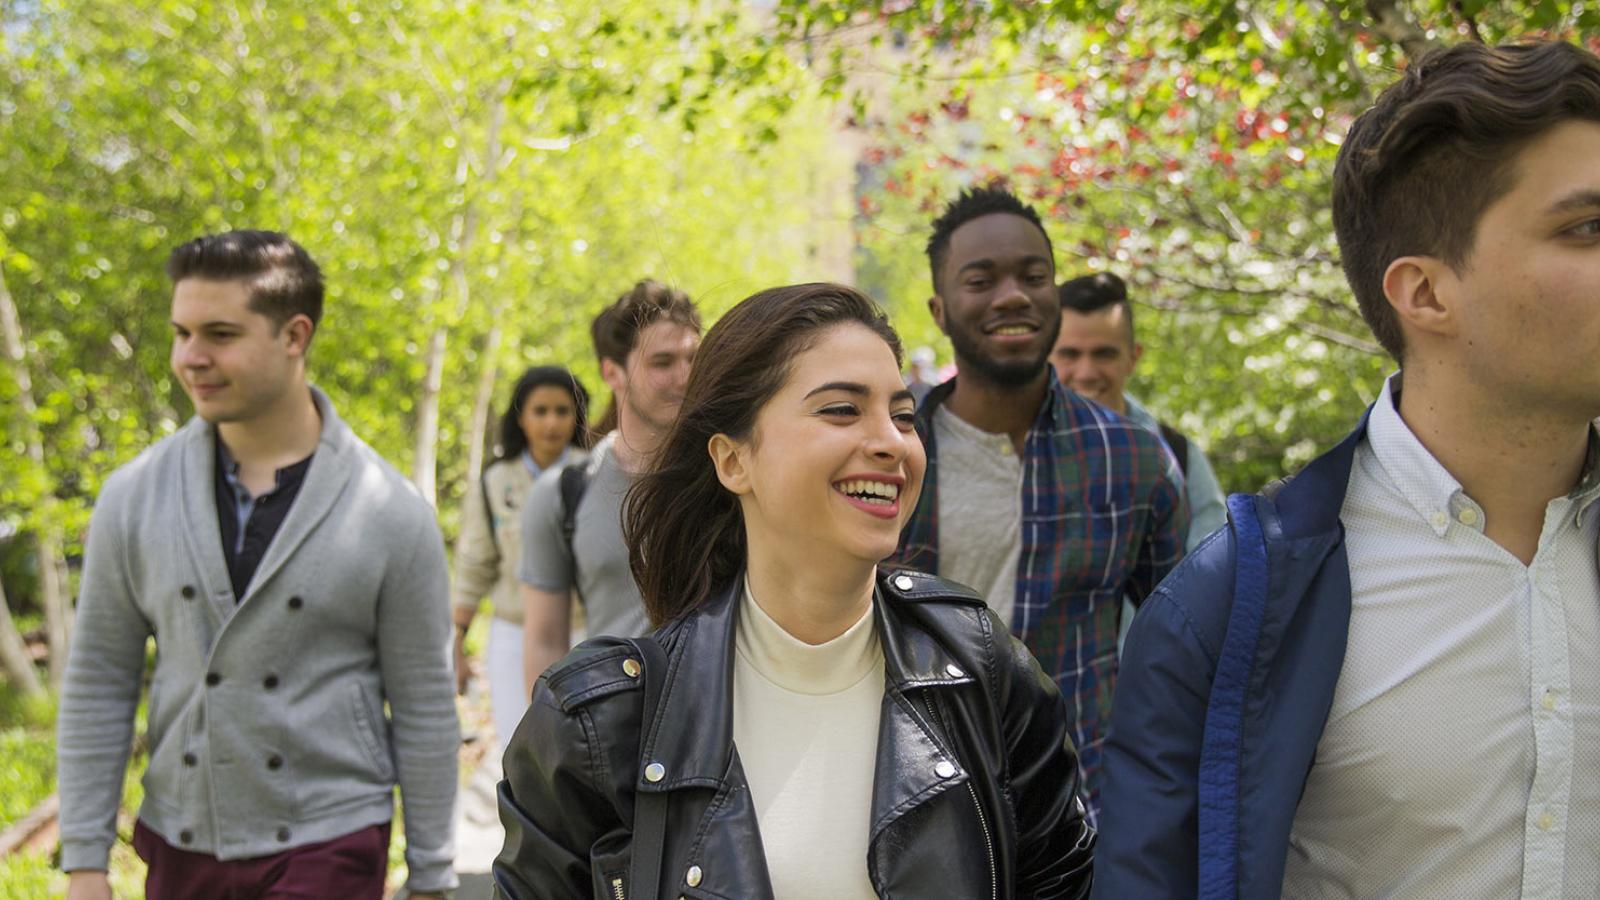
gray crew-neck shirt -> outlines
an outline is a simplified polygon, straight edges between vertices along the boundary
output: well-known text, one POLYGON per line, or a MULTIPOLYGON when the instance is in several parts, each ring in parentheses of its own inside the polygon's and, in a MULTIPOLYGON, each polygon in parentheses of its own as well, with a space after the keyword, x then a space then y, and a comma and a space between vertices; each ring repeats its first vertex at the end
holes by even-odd
POLYGON ((570 550, 562 535, 562 504, 559 467, 550 469, 536 480, 521 511, 523 548, 519 572, 520 580, 536 589, 556 594, 568 594, 576 584, 584 603, 588 636, 641 636, 650 630, 638 588, 632 574, 621 528, 621 502, 634 479, 617 464, 612 448, 615 432, 595 446, 586 464, 589 472, 588 485, 578 505, 570 550))
POLYGON ((933 414, 934 439, 938 448, 939 575, 978 590, 1007 626, 1011 626, 1021 545, 1020 535, 1022 464, 1008 435, 984 432, 940 406, 933 414))

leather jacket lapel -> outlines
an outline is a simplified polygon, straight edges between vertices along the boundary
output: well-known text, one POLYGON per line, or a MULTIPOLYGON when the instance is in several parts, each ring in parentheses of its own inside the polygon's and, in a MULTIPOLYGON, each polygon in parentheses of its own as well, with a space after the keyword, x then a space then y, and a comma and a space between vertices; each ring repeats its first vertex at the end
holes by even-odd
POLYGON ((973 679, 938 642, 921 629, 905 627, 896 621, 897 611, 879 592, 874 605, 885 658, 885 692, 880 723, 874 785, 870 839, 875 844, 883 831, 914 808, 949 789, 965 783, 969 778, 935 709, 933 691, 946 686, 971 683, 973 679))
POLYGON ((668 670, 660 704, 649 721, 644 723, 640 769, 635 775, 639 791, 657 792, 692 786, 722 788, 733 748, 732 729, 733 645, 737 605, 734 599, 742 590, 742 580, 708 601, 695 613, 665 628, 657 637, 668 649, 668 670), (652 783, 643 770, 651 763, 663 766, 662 778, 652 783))

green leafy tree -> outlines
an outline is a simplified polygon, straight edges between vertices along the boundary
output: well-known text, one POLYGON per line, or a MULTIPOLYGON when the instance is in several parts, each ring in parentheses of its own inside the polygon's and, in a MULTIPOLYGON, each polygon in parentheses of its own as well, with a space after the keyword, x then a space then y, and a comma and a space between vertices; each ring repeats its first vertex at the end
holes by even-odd
POLYGON ((1592 33, 1600 12, 1580 3, 1344 2, 1059 3, 923 4, 831 0, 819 3, 779 2, 780 38, 801 43, 856 106, 867 173, 861 197, 862 285, 891 298, 904 327, 926 344, 939 340, 922 308, 929 289, 918 252, 931 215, 960 188, 1001 179, 1040 208, 1055 239, 1061 275, 1112 270, 1128 278, 1147 352, 1135 392, 1210 449, 1226 488, 1250 491, 1298 466, 1339 437, 1373 396, 1390 364, 1370 337, 1342 280, 1328 206, 1333 162, 1347 125, 1410 59, 1451 40, 1502 40, 1530 29, 1569 40, 1592 33))
MULTIPOLYGON (((311 373, 356 430, 438 501, 448 534, 461 491, 481 464, 498 384, 528 362, 568 362, 598 388, 586 330, 591 315, 642 276, 672 279, 716 313, 752 290, 777 282, 848 276, 826 252, 832 232, 848 226, 849 157, 832 147, 829 109, 808 71, 752 36, 763 25, 732 1, 676 10, 637 0, 602 5, 565 0, 389 3, 378 0, 168 0, 135 5, 101 0, 0 0, 0 170, 23 175, 0 179, 0 269, 15 316, 0 377, 0 423, 9 452, 0 456, 0 515, 8 529, 76 554, 99 483, 115 467, 180 426, 190 407, 168 369, 170 287, 160 269, 170 248, 196 234, 246 226, 285 230, 307 246, 325 269, 329 314, 311 350, 311 373), (819 215, 818 184, 840 197, 830 219, 819 215)), ((11 605, 39 602, 12 592, 11 605)))

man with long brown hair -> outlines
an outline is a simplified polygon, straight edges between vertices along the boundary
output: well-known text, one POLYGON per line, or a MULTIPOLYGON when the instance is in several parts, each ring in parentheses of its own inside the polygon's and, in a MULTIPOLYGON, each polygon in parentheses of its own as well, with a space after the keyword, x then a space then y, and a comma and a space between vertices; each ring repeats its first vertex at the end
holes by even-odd
POLYGON ((1096 896, 1125 897, 1600 897, 1600 526, 1600 365, 1600 58, 1569 43, 1452 46, 1419 60, 1350 129, 1335 166, 1333 217, 1347 278, 1373 333, 1400 364, 1352 435, 1275 491, 1229 498, 1230 526, 1197 550, 1147 601, 1128 637, 1109 746, 1096 896))

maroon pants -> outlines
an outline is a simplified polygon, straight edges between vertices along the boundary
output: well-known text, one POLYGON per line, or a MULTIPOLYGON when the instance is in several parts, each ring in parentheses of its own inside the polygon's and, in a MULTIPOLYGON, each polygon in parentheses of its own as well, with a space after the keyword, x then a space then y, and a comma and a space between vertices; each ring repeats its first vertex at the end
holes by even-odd
POLYGON ((390 823, 375 825, 329 841, 302 846, 266 857, 221 861, 211 855, 174 848, 141 822, 136 822, 132 845, 148 866, 146 900, 318 900, 331 897, 340 900, 381 900, 384 891, 390 838, 390 823))

